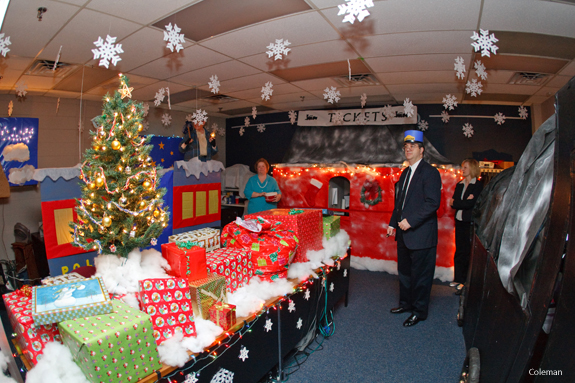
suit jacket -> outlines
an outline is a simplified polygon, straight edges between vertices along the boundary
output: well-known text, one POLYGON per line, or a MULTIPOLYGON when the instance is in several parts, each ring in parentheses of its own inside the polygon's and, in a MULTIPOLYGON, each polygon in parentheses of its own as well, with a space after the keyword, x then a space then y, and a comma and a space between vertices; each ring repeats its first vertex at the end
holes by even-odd
MULTIPOLYGON (((398 188, 396 185, 395 206, 389 225, 399 230, 398 223, 400 219, 400 214, 412 227, 406 231, 402 232, 403 236, 403 240, 407 248, 413 250, 429 248, 437 245, 438 231, 437 216, 436 212, 440 206, 442 184, 440 175, 437 169, 426 162, 422 160, 415 171, 408 189, 402 213, 400 211, 400 201, 398 201, 398 188)), ((397 185, 403 185, 406 175, 407 167, 401 175, 397 185)))
POLYGON ((469 184, 464 193, 463 198, 461 196, 464 185, 463 181, 459 182, 456 186, 453 196, 454 201, 452 207, 457 210, 462 210, 462 222, 472 222, 472 211, 477 199, 481 193, 483 189, 483 184, 480 180, 476 180, 475 184, 469 184), (473 195, 474 199, 468 199, 468 195, 473 195))

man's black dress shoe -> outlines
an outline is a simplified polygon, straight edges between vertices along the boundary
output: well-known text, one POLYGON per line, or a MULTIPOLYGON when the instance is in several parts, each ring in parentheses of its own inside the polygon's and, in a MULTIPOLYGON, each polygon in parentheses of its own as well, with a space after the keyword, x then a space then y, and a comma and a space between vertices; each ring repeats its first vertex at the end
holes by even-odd
POLYGON ((415 325, 419 322, 425 320, 415 314, 412 314, 411 316, 404 321, 403 326, 406 327, 410 327, 415 325))
POLYGON ((391 308, 390 312, 394 314, 398 314, 411 311, 403 307, 402 307, 391 308))

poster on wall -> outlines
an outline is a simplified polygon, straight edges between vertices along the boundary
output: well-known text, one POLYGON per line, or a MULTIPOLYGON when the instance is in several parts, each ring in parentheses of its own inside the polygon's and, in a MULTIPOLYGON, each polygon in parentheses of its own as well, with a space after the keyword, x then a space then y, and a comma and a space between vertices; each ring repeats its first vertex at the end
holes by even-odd
POLYGON ((39 120, 36 118, 0 118, 0 162, 9 182, 10 186, 17 186, 37 184, 33 179, 34 172, 38 166, 38 124, 39 120))

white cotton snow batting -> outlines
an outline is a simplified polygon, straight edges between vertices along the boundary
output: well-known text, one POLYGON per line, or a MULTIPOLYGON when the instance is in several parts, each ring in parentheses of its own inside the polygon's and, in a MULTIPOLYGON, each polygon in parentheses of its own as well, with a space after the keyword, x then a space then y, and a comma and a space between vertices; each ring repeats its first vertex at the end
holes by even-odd
POLYGON ((50 342, 45 345, 42 358, 35 367, 30 370, 27 374, 26 383, 89 383, 86 379, 84 374, 74 361, 68 348, 60 343, 54 342, 50 342))
POLYGON ((273 297, 280 296, 293 292, 294 285, 286 279, 279 279, 273 282, 262 281, 257 277, 253 277, 247 286, 244 286, 238 289, 233 293, 228 295, 228 302, 236 306, 236 313, 237 317, 245 317, 260 310, 264 303, 269 299, 273 297))
POLYGON ((201 352, 215 341, 216 337, 220 335, 224 330, 211 321, 200 318, 195 318, 195 324, 197 336, 193 337, 184 338, 182 341, 183 346, 188 350, 192 352, 197 353, 201 352))
POLYGON ((294 263, 290 265, 288 272, 288 278, 293 279, 297 278, 302 281, 307 279, 311 276, 316 279, 318 276, 314 271, 315 267, 312 267, 312 263, 308 262, 303 263, 294 263))
POLYGON ((6 146, 2 152, 2 156, 4 157, 4 161, 14 161, 25 162, 30 159, 30 153, 27 145, 23 143, 19 143, 15 144, 6 146))
POLYGON ((185 363, 189 360, 189 356, 186 348, 182 345, 183 335, 181 332, 177 332, 174 336, 166 340, 160 345, 157 347, 159 356, 161 362, 167 365, 175 367, 183 367, 185 363))
POLYGON ((17 381, 12 378, 7 376, 2 373, 0 373, 0 383, 17 383, 17 381))
POLYGON ((35 170, 34 166, 30 165, 26 165, 21 168, 11 168, 9 171, 9 175, 8 180, 12 183, 17 185, 21 185, 33 179, 34 174, 35 170))
POLYGON ((0 368, 3 372, 4 371, 7 369, 9 361, 9 359, 0 349, 0 368))

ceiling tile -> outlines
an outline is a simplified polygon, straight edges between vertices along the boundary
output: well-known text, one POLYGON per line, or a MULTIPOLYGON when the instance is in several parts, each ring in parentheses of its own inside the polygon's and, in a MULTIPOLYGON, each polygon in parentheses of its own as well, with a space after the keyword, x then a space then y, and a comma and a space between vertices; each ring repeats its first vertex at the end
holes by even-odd
POLYGON ((327 87, 339 87, 339 84, 335 82, 332 78, 323 78, 321 79, 316 79, 292 82, 292 84, 298 87, 307 91, 316 91, 325 89, 327 87))
POLYGON ((570 76, 555 76, 545 84, 546 87, 550 87, 561 88, 568 83, 571 78, 570 76))
POLYGON ((430 84, 410 84, 392 85, 388 85, 387 87, 390 93, 395 96, 395 94, 400 93, 405 93, 413 95, 409 99, 414 98, 420 93, 442 93, 444 94, 458 92, 460 88, 464 86, 463 84, 443 83, 432 83, 430 84))
MULTIPOLYGON (((232 60, 182 74, 181 75, 172 77, 171 80, 173 81, 192 86, 197 86, 206 84, 210 81, 210 77, 216 74, 221 84, 225 80, 262 73, 257 69, 237 61, 232 60)), ((226 90, 220 86, 220 92, 224 93, 228 90, 226 90)))
MULTIPOLYGON (((153 101, 157 92, 158 92, 160 88, 169 87, 170 91, 172 94, 184 91, 189 89, 189 87, 182 85, 168 82, 164 81, 160 81, 150 85, 136 89, 132 93, 132 97, 134 100, 145 101, 153 101)), ((167 99, 164 99, 163 104, 167 104, 167 99)), ((149 107, 154 107, 153 102, 149 107)))
MULTIPOLYGON (((486 81, 491 84, 507 84, 513 75, 515 75, 516 71, 498 70, 488 70, 487 69, 488 77, 486 81)), ((470 78, 476 78, 474 69, 472 72, 473 74, 474 75, 470 78)))
POLYGON ((563 68, 562 69, 559 73, 560 75, 564 75, 572 77, 575 76, 575 61, 573 61, 563 68))
POLYGON ((273 88, 277 85, 283 83, 283 80, 279 79, 276 77, 266 73, 262 73, 254 75, 236 78, 231 80, 221 81, 220 92, 224 94, 240 90, 247 89, 260 89, 265 86, 266 82, 272 82, 273 88))
POLYGON ((409 72, 381 73, 376 74, 384 85, 403 84, 432 83, 440 83, 453 81, 456 78, 455 71, 449 70, 451 71, 431 71, 409 72))
POLYGON ((373 57, 365 59, 366 64, 370 66, 372 70, 378 73, 393 72, 424 71, 441 71, 450 70, 454 71, 454 61, 457 56, 462 57, 468 68, 473 54, 439 54, 433 55, 429 54, 415 55, 407 55, 383 57, 373 57))
POLYGON ((163 18, 179 9, 197 1, 198 0, 163 1, 160 8, 157 0, 124 0, 120 1, 114 0, 100 0, 89 2, 86 7, 100 12, 115 15, 121 15, 125 19, 144 25, 151 23, 163 18))
POLYGON ((531 95, 535 93, 540 88, 539 86, 525 85, 498 84, 489 83, 489 81, 483 83, 483 90, 485 93, 514 94, 531 95))

